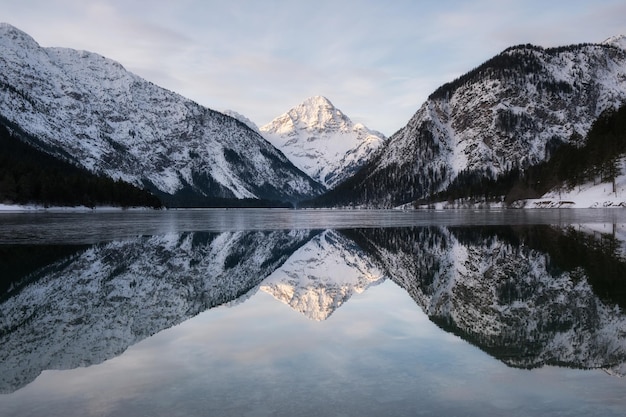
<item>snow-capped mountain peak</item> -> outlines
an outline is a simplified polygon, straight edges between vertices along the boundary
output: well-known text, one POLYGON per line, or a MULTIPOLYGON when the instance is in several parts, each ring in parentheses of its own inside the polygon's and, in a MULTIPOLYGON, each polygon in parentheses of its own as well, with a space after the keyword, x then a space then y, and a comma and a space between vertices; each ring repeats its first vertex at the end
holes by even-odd
POLYGON ((314 96, 306 100, 288 113, 294 122, 300 127, 309 131, 315 130, 320 131, 331 129, 346 131, 351 126, 351 120, 338 109, 326 98, 322 96, 314 96))
POLYGON ((323 132, 328 130, 339 131, 349 131, 352 126, 351 120, 331 103, 328 99, 322 96, 312 96, 278 117, 268 124, 261 127, 262 132, 295 135, 295 131, 302 130, 309 132, 323 132))
POLYGON ((324 96, 313 96, 301 103, 259 129, 267 140, 279 149, 298 167, 314 179, 331 188, 344 180, 354 173, 384 141, 385 137, 380 133, 369 129, 360 123, 355 123, 324 96))
POLYGON ((620 48, 626 50, 626 35, 615 35, 605 40, 602 44, 615 46, 620 48))

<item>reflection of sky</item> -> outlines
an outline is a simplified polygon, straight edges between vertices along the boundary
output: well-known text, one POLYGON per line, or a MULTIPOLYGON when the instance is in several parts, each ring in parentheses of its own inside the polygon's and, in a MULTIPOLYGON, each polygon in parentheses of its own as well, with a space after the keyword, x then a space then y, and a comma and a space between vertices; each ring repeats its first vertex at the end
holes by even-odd
POLYGON ((552 368, 530 371, 511 369, 455 336, 442 331, 432 324, 405 292, 389 280, 361 294, 355 295, 325 322, 312 321, 260 291, 245 302, 231 307, 216 308, 145 340, 130 348, 123 355, 96 366, 66 371, 46 371, 33 383, 10 395, 0 396, 0 409, 6 410, 5 415, 168 415, 289 415, 428 415, 550 415, 563 408, 567 415, 620 415, 626 405, 623 395, 625 382, 598 371, 580 371, 552 368))

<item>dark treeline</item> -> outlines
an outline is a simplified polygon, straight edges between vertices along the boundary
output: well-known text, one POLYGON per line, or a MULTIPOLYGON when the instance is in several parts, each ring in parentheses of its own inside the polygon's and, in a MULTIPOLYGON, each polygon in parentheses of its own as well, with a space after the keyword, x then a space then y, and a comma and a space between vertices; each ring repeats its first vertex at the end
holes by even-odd
POLYGON ((564 144, 557 149, 549 160, 527 169, 520 181, 516 184, 518 189, 513 189, 509 199, 515 198, 515 192, 525 188, 535 190, 541 195, 554 187, 566 185, 570 187, 578 186, 588 182, 613 182, 613 192, 615 192, 615 179, 621 174, 620 159, 626 152, 626 104, 617 110, 609 110, 602 114, 594 123, 583 146, 577 147, 572 144, 564 144))
MULTIPOLYGON (((461 201, 465 199, 472 201, 488 201, 486 202, 500 201, 503 196, 507 196, 522 176, 520 169, 514 169, 504 174, 500 175, 495 178, 490 176, 489 172, 481 171, 461 171, 444 191, 434 194, 428 198, 419 200, 415 202, 416 206, 426 205, 431 203, 443 201, 453 202, 454 201, 461 201)), ((523 198, 529 198, 539 196, 534 194, 530 197, 526 192, 523 198)))
POLYGON ((504 198, 507 203, 526 198, 537 198, 556 187, 574 187, 590 182, 612 182, 615 188, 615 179, 621 174, 620 159, 626 152, 626 104, 617 110, 607 110, 594 122, 583 145, 578 147, 573 144, 579 142, 576 138, 571 139, 572 144, 562 144, 551 151, 550 159, 522 170, 516 168, 495 178, 487 173, 474 171, 459 173, 446 190, 436 194, 428 199, 417 201, 418 205, 426 204, 437 201, 450 201, 466 199, 473 200, 495 201, 504 198))
POLYGON ((158 208, 162 207, 161 201, 153 194, 125 182, 96 175, 84 169, 54 157, 29 145, 21 140, 19 136, 26 136, 22 131, 19 135, 13 133, 5 126, 0 124, 0 203, 19 204, 40 204, 46 206, 81 206, 93 207, 100 205, 108 205, 126 207, 140 206, 158 208))

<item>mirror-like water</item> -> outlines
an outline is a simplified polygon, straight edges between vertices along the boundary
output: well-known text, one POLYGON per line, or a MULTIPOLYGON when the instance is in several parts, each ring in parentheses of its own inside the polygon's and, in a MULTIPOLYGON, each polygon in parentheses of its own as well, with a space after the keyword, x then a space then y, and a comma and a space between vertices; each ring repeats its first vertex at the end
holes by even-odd
POLYGON ((583 415, 622 416, 626 408, 626 215, 621 210, 483 211, 413 212, 385 211, 194 210, 166 212, 0 214, 0 408, 3 416, 176 415, 264 416, 357 415, 583 415))

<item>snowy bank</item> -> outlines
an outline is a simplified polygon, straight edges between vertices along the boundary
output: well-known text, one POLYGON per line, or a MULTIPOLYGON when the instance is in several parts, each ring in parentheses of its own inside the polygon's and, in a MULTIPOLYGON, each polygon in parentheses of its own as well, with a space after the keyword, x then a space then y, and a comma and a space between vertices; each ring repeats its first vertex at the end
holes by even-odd
MULTIPOLYGON (((487 209, 522 208, 526 209, 543 208, 626 208, 626 175, 620 175, 615 182, 615 192, 612 182, 595 183, 588 183, 578 186, 561 188, 553 190, 536 199, 528 199, 515 201, 509 205, 503 202, 491 202, 472 199, 465 199, 439 202, 417 206, 421 209, 487 209)), ((408 209, 413 208, 412 202, 395 208, 400 209, 408 209)), ((626 162, 623 162, 624 170, 626 172, 626 162)))
POLYGON ((606 208, 610 207, 621 208, 626 208, 626 175, 621 175, 616 179, 614 192, 612 183, 601 183, 597 184, 589 183, 571 188, 563 188, 554 190, 547 193, 540 198, 536 199, 521 200, 513 204, 512 207, 523 208, 606 208))

